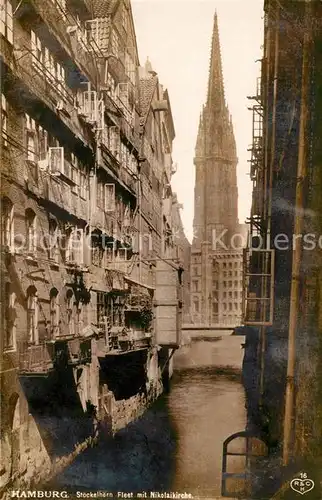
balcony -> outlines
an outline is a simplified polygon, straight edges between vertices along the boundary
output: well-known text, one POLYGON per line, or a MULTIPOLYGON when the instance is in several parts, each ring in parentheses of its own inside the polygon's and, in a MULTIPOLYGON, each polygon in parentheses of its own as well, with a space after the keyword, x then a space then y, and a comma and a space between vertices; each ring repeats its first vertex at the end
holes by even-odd
MULTIPOLYGON (((80 68, 88 77, 94 80, 97 73, 94 56, 98 57, 98 54, 93 54, 93 50, 88 50, 80 29, 77 26, 77 20, 67 9, 63 10, 60 6, 58 1, 46 0, 32 0, 32 3, 35 9, 40 15, 44 21, 54 33, 60 43, 80 68)), ((82 0, 89 4, 89 0, 82 0)))
POLYGON ((54 349, 53 345, 49 344, 42 344, 38 345, 31 346, 24 352, 19 354, 19 372, 21 376, 48 376, 50 372, 54 369, 54 349))

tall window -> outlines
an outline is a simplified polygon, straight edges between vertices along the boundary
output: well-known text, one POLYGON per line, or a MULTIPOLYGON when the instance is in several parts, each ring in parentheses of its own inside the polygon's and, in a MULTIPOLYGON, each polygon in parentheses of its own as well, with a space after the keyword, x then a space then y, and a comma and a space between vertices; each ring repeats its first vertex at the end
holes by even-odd
POLYGON ((105 184, 104 187, 104 205, 105 211, 114 211, 115 209, 115 184, 105 184))
POLYGON ((13 13, 12 4, 10 0, 0 0, 0 31, 3 36, 13 45, 13 13))
POLYGON ((199 299, 196 297, 193 302, 194 304, 194 312, 198 314, 200 312, 199 299))
POLYGON ((54 287, 50 292, 50 315, 51 333, 53 337, 57 337, 59 334, 59 309, 58 294, 58 290, 54 287))
POLYGON ((27 291, 27 327, 29 338, 29 342, 35 344, 39 344, 38 323, 38 299, 36 287, 30 286, 27 291))
POLYGON ((27 209, 25 213, 26 233, 26 244, 27 252, 32 253, 36 252, 36 216, 33 210, 29 209, 27 209))
POLYGON ((1 112, 2 132, 3 146, 7 147, 8 143, 8 115, 7 102, 6 98, 4 94, 1 94, 1 112))
POLYGON ((114 211, 116 202, 115 197, 115 184, 105 184, 103 183, 98 181, 97 184, 97 206, 105 211, 114 211))
POLYGON ((66 299, 66 303, 67 321, 68 335, 74 336, 75 334, 75 319, 74 310, 75 302, 74 295, 72 290, 67 291, 66 299))
POLYGON ((80 197, 86 200, 87 198, 89 187, 88 177, 87 174, 86 170, 84 166, 80 165, 79 172, 79 193, 80 197))
POLYGON ((101 292, 97 292, 97 325, 101 330, 105 332, 105 327, 110 323, 112 319, 111 314, 112 316, 112 299, 107 293, 101 292))
POLYGON ((4 322, 4 350, 16 350, 16 313, 15 309, 16 295, 12 290, 12 286, 10 283, 6 283, 4 291, 4 298, 3 302, 4 308, 3 314, 4 322))
POLYGON ((49 234, 48 253, 49 259, 54 260, 52 261, 58 262, 59 260, 58 237, 58 225, 55 219, 50 219, 49 224, 49 234))
POLYGON ((102 237, 101 233, 97 232, 93 232, 91 236, 91 246, 92 250, 91 252, 92 258, 92 264, 96 266, 103 267, 105 267, 104 256, 104 251, 102 237))
POLYGON ((7 247, 10 251, 14 246, 14 208, 12 202, 8 198, 4 198, 2 202, 2 229, 1 227, 2 241, 3 245, 7 247))

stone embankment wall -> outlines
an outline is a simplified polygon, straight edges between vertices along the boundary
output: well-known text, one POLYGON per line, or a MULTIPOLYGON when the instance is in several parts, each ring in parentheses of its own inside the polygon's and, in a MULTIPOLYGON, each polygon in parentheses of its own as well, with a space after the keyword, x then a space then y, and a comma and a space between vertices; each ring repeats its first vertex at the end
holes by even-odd
MULTIPOLYGON (((106 385, 107 405, 102 405, 101 388, 98 374, 101 367, 95 355, 90 364, 71 370, 70 379, 59 377, 59 386, 56 378, 43 380, 37 379, 36 386, 32 385, 36 399, 30 399, 31 391, 25 388, 14 371, 10 371, 15 390, 8 399, 8 412, 2 416, 0 487, 0 498, 10 498, 11 490, 32 489, 52 479, 66 467, 89 446, 94 446, 101 436, 114 434, 142 415, 147 408, 163 391, 158 354, 155 348, 148 350, 142 370, 144 381, 140 390, 130 397, 116 400, 115 394, 106 385), (66 402, 68 396, 75 398, 70 403, 70 408, 59 407, 60 398, 66 402), (66 393, 58 395, 57 401, 53 403, 53 396, 58 387, 66 393), (75 377, 77 381, 76 387, 71 388, 67 383, 75 377), (55 411, 47 411, 51 404, 55 411), (91 412, 89 402, 96 411, 91 412)), ((9 388, 9 380, 7 376, 6 387, 9 388)))

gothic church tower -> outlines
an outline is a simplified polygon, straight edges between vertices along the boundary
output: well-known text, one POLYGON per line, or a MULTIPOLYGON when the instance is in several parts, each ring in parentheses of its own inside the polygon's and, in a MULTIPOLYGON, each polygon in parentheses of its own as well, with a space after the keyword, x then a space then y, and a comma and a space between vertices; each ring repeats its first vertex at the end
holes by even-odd
POLYGON ((213 244, 215 236, 219 236, 223 230, 228 230, 224 239, 227 246, 238 227, 238 197, 236 167, 238 162, 232 120, 225 100, 218 23, 217 15, 215 12, 212 40, 207 100, 201 112, 194 161, 196 171, 194 201, 194 212, 191 272, 192 272, 191 291, 192 317, 199 318, 199 322, 203 324, 217 323, 220 315, 220 281, 224 271, 220 271, 226 254, 221 248, 214 248, 213 244))

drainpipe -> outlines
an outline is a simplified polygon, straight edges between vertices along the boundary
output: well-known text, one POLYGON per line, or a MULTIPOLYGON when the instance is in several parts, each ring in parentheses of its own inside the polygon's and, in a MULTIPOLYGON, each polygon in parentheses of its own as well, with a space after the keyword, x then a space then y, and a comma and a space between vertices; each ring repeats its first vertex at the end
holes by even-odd
POLYGON ((307 142, 306 137, 309 118, 310 62, 310 48, 311 34, 310 17, 311 13, 310 4, 307 0, 305 7, 305 25, 303 47, 302 77, 301 92, 301 104, 297 177, 295 200, 294 230, 292 268, 290 306, 288 343, 288 355, 284 423, 284 432, 283 465, 288 465, 292 454, 292 442, 294 427, 295 384, 296 350, 296 331, 298 318, 300 287, 300 279, 302 248, 301 237, 303 228, 304 216, 304 183, 307 173, 307 142))

